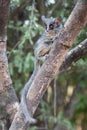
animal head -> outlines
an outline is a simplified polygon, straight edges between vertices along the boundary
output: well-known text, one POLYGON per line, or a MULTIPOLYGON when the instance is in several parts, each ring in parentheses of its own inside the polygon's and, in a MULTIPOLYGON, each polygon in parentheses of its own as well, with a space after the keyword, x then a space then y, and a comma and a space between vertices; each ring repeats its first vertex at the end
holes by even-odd
POLYGON ((60 17, 55 18, 51 17, 52 18, 47 18, 44 16, 42 16, 42 20, 44 23, 46 27, 46 31, 55 30, 61 29, 62 28, 62 24, 61 19, 60 17))

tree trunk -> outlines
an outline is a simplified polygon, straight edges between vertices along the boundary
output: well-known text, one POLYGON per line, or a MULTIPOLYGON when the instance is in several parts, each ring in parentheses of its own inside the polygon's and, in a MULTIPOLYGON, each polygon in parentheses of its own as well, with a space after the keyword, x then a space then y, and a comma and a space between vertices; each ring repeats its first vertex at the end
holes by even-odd
POLYGON ((0 0, 0 118, 3 124, 3 125, 5 129, 6 121, 7 123, 9 119, 9 122, 13 122, 12 121, 16 112, 18 108, 18 100, 16 96, 15 92, 12 86, 12 81, 10 77, 8 66, 8 62, 6 52, 7 31, 7 24, 9 12, 9 8, 10 0, 0 0))

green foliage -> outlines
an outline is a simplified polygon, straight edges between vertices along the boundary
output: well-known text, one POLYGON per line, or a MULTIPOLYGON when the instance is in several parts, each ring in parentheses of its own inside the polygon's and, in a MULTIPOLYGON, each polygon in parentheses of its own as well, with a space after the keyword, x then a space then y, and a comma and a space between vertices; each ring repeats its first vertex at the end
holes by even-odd
POLYGON ((20 6, 20 0, 11 0, 11 4, 10 2, 11 9, 15 9, 13 8, 18 7, 20 6))
POLYGON ((87 95, 78 94, 77 96, 78 96, 79 101, 76 106, 76 111, 81 112, 85 112, 83 113, 87 112, 87 95))
POLYGON ((38 119, 41 121, 45 121, 46 119, 47 122, 47 124, 50 130, 51 129, 54 127, 58 120, 56 119, 58 118, 53 115, 53 106, 52 106, 47 102, 43 100, 41 103, 40 112, 40 116, 39 114, 38 119))
POLYGON ((73 46, 76 46, 77 45, 82 41, 87 38, 87 26, 81 30, 75 40, 73 46))
POLYGON ((39 129, 35 126, 34 126, 30 128, 28 129, 30 130, 35 130, 39 129))
POLYGON ((66 127, 70 130, 76 130, 74 125, 73 125, 71 121, 64 117, 62 112, 59 112, 57 116, 53 116, 55 115, 52 116, 52 108, 49 104, 43 101, 41 104, 40 112, 40 116, 38 118, 40 121, 47 120, 47 122, 49 129, 55 128, 54 127, 56 123, 59 123, 61 125, 65 126, 66 127))
POLYGON ((34 8, 32 11, 32 6, 30 6, 26 8, 27 11, 31 13, 32 14, 28 16, 28 20, 26 20, 24 21, 24 25, 20 28, 22 33, 22 36, 20 41, 18 42, 21 44, 25 44, 27 40, 30 44, 33 44, 33 40, 32 40, 36 35, 38 32, 41 33, 43 29, 41 25, 38 24, 37 10, 34 8))
POLYGON ((64 117, 62 112, 60 112, 58 116, 58 120, 60 124, 62 124, 68 128, 70 130, 76 130, 74 125, 69 121, 71 120, 69 120, 64 117))

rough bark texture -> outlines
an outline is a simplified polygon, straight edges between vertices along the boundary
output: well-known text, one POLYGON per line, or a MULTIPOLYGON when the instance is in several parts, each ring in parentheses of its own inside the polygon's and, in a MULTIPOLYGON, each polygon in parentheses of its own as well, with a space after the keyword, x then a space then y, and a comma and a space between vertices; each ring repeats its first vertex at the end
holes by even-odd
MULTIPOLYGON (((1 40, 0 45, 0 90, 1 92, 3 90, 3 86, 8 86, 9 84, 13 84, 12 83, 9 73, 8 67, 8 63, 6 53, 6 41, 2 42, 1 40)), ((2 29, 1 28, 1 30, 2 30, 2 29)), ((1 32, 1 31, 0 30, 0 32, 1 32)), ((4 40, 4 39, 3 38, 3 40, 4 40)))
POLYGON ((0 0, 0 41, 4 41, 8 38, 6 36, 7 26, 8 16, 9 4, 10 0, 5 1, 7 0, 0 0))
POLYGON ((73 49, 67 53, 67 55, 64 60, 59 70, 60 72, 60 73, 67 70, 69 66, 70 67, 73 61, 74 62, 75 62, 81 58, 85 55, 87 54, 87 39, 86 39, 83 41, 73 49))
POLYGON ((10 77, 8 66, 8 62, 6 53, 6 49, 7 33, 6 35, 7 31, 7 24, 9 12, 9 8, 10 0, 0 0, 0 118, 4 124, 2 125, 5 125, 8 119, 11 123, 13 119, 18 107, 18 100, 16 96, 15 92, 11 84, 12 84, 12 81, 10 77), (6 121, 3 121, 4 120, 6 121))
MULTIPOLYGON (((65 27, 58 36, 56 40, 55 41, 54 46, 51 51, 47 59, 41 68, 36 77, 31 87, 28 92, 27 98, 29 109, 33 110, 32 111, 32 113, 33 115, 38 105, 41 100, 42 97, 46 90, 48 85, 55 76, 59 73, 59 69, 68 51, 67 46, 71 46, 76 36, 81 29, 86 25, 87 19, 87 1, 83 0, 78 0, 78 2, 70 16, 65 25, 65 27)), ((25 125, 24 120, 24 118, 21 118, 20 110, 19 108, 19 112, 16 115, 12 124, 10 128, 10 130, 25 130, 26 123, 25 125)))

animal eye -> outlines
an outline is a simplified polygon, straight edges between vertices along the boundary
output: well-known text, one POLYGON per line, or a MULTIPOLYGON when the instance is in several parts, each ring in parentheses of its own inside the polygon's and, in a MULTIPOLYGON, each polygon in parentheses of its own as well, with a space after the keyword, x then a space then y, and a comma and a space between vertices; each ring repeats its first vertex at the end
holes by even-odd
POLYGON ((54 25, 52 24, 50 24, 49 27, 50 30, 53 30, 54 29, 54 25))

